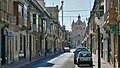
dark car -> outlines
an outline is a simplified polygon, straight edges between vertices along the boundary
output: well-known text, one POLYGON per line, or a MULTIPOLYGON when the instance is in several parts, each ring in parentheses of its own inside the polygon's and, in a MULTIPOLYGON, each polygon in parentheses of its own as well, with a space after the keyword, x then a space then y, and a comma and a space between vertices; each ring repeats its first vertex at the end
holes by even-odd
POLYGON ((84 47, 81 47, 77 48, 74 52, 74 64, 76 64, 77 60, 78 53, 81 51, 87 51, 89 50, 84 47))
POLYGON ((93 64, 91 52, 89 51, 82 51, 78 53, 77 61, 77 65, 80 67, 81 66, 88 66, 92 67, 92 62, 93 64))
POLYGON ((70 52, 70 47, 64 47, 64 52, 70 52))

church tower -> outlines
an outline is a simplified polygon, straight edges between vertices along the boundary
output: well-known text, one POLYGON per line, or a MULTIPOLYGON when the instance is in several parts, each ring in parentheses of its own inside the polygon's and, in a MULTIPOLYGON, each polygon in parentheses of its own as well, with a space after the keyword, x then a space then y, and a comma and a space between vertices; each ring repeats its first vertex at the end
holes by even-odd
POLYGON ((75 23, 73 19, 72 26, 72 34, 71 32, 72 35, 71 36, 73 45, 77 46, 81 44, 83 40, 84 35, 86 26, 85 24, 85 20, 84 22, 81 21, 81 17, 82 16, 78 15, 78 19, 75 23))

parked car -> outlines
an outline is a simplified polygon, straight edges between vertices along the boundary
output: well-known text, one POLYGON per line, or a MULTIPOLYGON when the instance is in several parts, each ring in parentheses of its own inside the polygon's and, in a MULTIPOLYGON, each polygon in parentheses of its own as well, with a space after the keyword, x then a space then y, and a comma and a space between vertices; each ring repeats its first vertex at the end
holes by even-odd
POLYGON ((74 64, 76 64, 78 53, 81 51, 87 51, 89 50, 84 47, 78 47, 74 52, 74 64))
POLYGON ((64 47, 64 52, 70 52, 70 47, 64 47))
POLYGON ((90 51, 82 51, 78 53, 77 60, 77 64, 79 67, 85 65, 85 66, 89 66, 92 67, 93 61, 92 60, 92 56, 90 51))

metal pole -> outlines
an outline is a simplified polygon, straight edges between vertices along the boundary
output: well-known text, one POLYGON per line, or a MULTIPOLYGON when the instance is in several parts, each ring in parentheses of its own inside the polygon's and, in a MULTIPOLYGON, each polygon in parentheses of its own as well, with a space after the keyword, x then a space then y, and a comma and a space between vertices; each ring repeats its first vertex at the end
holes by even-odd
POLYGON ((92 34, 90 34, 91 40, 90 48, 91 54, 92 57, 92 34))
POLYGON ((118 68, 120 68, 120 41, 119 43, 120 39, 120 28, 119 30, 120 23, 118 21, 118 68))
POLYGON ((62 5, 62 27, 63 25, 63 5, 64 1, 61 1, 62 5))
POLYGON ((98 24, 98 68, 101 68, 101 64, 100 53, 100 28, 98 24))
MULTIPOLYGON (((119 43, 120 39, 120 32, 119 25, 120 27, 120 22, 118 22, 118 68, 120 68, 120 41, 119 43)), ((118 16, 119 14, 119 9, 120 7, 119 3, 120 1, 118 0, 118 16)))
MULTIPOLYGON (((100 51, 100 28, 98 24, 98 68, 101 68, 101 64, 100 51)), ((101 0, 97 0, 98 4, 98 10, 99 14, 98 15, 98 20, 100 17, 100 12, 99 8, 100 6, 101 0)))
MULTIPOLYGON (((120 42, 118 42, 118 63, 118 68, 120 68, 120 42)), ((118 37, 118 41, 120 40, 120 34, 118 37)))

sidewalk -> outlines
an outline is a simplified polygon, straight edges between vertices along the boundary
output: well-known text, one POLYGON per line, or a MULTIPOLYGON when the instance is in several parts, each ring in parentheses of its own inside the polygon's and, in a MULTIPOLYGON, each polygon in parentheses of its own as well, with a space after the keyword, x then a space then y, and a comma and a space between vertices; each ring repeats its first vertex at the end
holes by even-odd
MULTIPOLYGON (((101 58, 101 68, 113 68, 111 65, 101 58)), ((98 56, 94 54, 92 55, 93 57, 93 65, 96 65, 92 68, 98 68, 98 56)))
POLYGON ((38 56, 31 59, 31 63, 29 59, 26 59, 24 58, 17 62, 12 63, 4 65, 3 64, 0 68, 18 68, 18 67, 26 65, 32 63, 36 61, 44 58, 44 56, 38 56))
POLYGON ((25 68, 25 66, 30 65, 36 64, 36 63, 40 61, 38 60, 41 60, 55 55, 62 53, 63 52, 52 54, 51 55, 49 54, 48 56, 48 53, 46 57, 44 56, 40 56, 34 57, 31 59, 31 63, 29 59, 26 59, 24 58, 19 61, 15 63, 8 64, 0 66, 0 68, 25 68))

